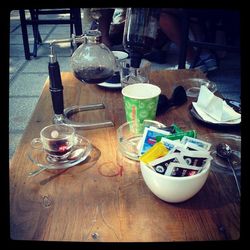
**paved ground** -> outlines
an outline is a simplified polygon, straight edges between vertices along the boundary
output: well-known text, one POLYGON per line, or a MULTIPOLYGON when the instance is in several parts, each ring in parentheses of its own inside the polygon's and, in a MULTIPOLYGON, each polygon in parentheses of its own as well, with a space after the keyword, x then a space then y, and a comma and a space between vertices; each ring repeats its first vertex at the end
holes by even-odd
MULTIPOLYGON (((29 61, 25 59, 22 39, 22 35, 18 11, 12 11, 10 19, 10 48, 9 69, 10 69, 9 82, 9 158, 11 158, 34 109, 42 90, 44 83, 48 76, 48 54, 49 50, 47 45, 40 45, 37 57, 29 61)), ((240 68, 240 56, 237 54, 229 54, 221 61, 219 70, 209 74, 208 78, 215 81, 219 90, 224 97, 234 99, 240 102, 241 87, 240 68)), ((69 25, 41 25, 39 28, 43 42, 50 40, 70 37, 70 30, 69 25)), ((61 71, 71 71, 69 64, 69 59, 71 55, 71 51, 69 43, 56 48, 58 59, 60 65, 61 71)), ((166 64, 159 64, 153 63, 153 69, 177 68, 177 51, 173 44, 169 49, 168 59, 166 64)), ((30 39, 31 51, 33 43, 32 29, 29 27, 28 32, 30 39)), ((68 18, 65 15, 57 18, 68 18)))

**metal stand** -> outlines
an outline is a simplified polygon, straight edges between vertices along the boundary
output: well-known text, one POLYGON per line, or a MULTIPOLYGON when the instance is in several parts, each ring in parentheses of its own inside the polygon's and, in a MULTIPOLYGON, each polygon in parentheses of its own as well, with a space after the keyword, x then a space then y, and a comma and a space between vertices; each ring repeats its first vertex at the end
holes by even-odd
POLYGON ((108 120, 106 121, 89 123, 85 122, 79 122, 73 121, 69 118, 74 114, 80 112, 92 110, 103 109, 105 109, 105 107, 103 103, 98 103, 100 104, 96 104, 76 106, 69 107, 64 109, 64 114, 58 115, 56 113, 53 119, 53 122, 57 124, 66 124, 72 126, 76 128, 87 129, 93 129, 105 127, 110 127, 114 126, 114 123, 113 122, 108 120))

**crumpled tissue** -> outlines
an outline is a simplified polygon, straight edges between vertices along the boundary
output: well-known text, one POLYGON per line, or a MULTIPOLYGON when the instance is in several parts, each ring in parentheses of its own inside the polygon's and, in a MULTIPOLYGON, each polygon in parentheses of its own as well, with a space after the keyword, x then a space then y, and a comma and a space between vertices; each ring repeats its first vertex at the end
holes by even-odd
POLYGON ((198 114, 203 118, 203 120, 214 123, 220 123, 237 124, 241 122, 241 114, 237 113, 234 109, 227 104, 225 100, 216 96, 205 86, 201 86, 197 102, 192 102, 193 106, 198 114))

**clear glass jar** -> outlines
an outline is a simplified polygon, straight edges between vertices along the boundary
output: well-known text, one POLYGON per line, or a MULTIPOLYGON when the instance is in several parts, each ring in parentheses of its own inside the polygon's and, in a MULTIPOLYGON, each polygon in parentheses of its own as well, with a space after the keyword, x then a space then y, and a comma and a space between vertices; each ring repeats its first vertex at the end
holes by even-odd
POLYGON ((89 30, 81 39, 82 44, 75 50, 71 58, 70 63, 74 74, 76 78, 85 83, 96 84, 104 82, 108 79, 114 75, 116 64, 116 60, 114 55, 106 45, 101 42, 101 32, 97 30, 89 30))
POLYGON ((137 68, 131 67, 131 60, 129 59, 124 59, 120 64, 120 72, 121 84, 122 88, 126 87, 128 85, 138 83, 149 83, 149 77, 151 69, 151 63, 143 58, 141 62, 139 68, 137 68))

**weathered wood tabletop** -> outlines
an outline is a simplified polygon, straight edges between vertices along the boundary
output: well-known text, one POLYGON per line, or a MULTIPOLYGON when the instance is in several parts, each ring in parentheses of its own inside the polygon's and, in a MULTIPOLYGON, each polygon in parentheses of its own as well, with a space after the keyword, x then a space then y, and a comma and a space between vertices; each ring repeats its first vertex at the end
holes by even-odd
MULTIPOLYGON (((125 117, 121 90, 109 89, 94 85, 81 84, 70 72, 63 72, 62 77, 64 89, 64 99, 65 107, 102 102, 106 105, 106 109, 95 111, 82 112, 81 119, 90 120, 98 120, 111 119, 116 126, 91 130, 77 129, 77 133, 88 138, 92 142, 94 149, 89 159, 85 162, 67 170, 45 171, 34 177, 28 177, 28 173, 37 168, 29 159, 27 155, 32 139, 39 136, 40 129, 52 123, 53 112, 48 79, 45 84, 44 88, 34 112, 22 138, 19 146, 10 162, 10 238, 16 240, 76 241, 81 242, 146 242, 201 241, 239 239, 240 235, 240 203, 237 198, 237 189, 232 175, 224 175, 211 171, 205 184, 198 194, 186 202, 173 204, 165 202, 156 197, 147 187, 143 180, 138 163, 125 158, 117 151, 117 140, 116 129, 125 122, 125 117), (122 171, 118 176, 108 177, 109 173, 116 170, 122 166, 122 171)), ((185 130, 196 129, 199 135, 217 131, 202 125, 194 120, 188 110, 191 99, 183 105, 170 110, 155 119, 168 125, 175 123, 185 130)), ((190 77, 205 77, 201 72, 189 70, 166 70, 151 72, 151 81, 162 89, 162 93, 170 97, 179 79, 190 77)))

